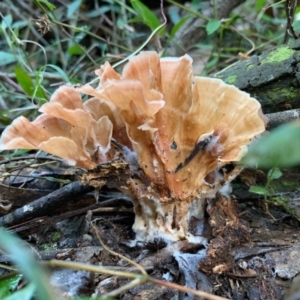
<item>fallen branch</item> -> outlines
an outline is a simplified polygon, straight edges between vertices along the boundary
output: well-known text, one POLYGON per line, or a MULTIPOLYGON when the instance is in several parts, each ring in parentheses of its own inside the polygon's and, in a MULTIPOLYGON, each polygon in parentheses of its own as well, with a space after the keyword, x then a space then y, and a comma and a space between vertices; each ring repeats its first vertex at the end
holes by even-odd
POLYGON ((299 120, 300 116, 300 109, 296 109, 292 110, 288 110, 275 113, 266 114, 269 120, 267 127, 268 130, 272 129, 280 125, 290 122, 294 121, 299 120))
POLYGON ((65 186, 22 207, 0 218, 0 226, 10 227, 14 225, 18 224, 37 218, 45 216, 51 216, 71 210, 71 209, 75 204, 79 207, 86 207, 88 206, 85 199, 81 196, 95 189, 91 186, 85 185, 81 185, 78 181, 65 185, 65 186))

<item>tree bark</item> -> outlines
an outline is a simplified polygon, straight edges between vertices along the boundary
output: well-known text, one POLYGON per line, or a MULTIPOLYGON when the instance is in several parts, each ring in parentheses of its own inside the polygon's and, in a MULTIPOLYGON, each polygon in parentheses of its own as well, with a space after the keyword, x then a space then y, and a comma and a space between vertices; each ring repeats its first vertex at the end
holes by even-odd
POLYGON ((239 61, 214 75, 214 77, 224 80, 226 83, 231 84, 248 93, 259 101, 262 105, 264 113, 271 113, 300 107, 300 40, 294 40, 288 45, 283 45, 265 52, 258 56, 255 55, 246 60, 239 61))

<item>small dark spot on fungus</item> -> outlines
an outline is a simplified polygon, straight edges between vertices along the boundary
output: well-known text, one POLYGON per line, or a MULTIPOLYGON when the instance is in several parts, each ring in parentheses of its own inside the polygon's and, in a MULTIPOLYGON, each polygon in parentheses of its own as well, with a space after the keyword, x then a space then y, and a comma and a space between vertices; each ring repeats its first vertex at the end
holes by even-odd
POLYGON ((176 150, 177 149, 177 145, 175 141, 173 141, 170 146, 170 147, 172 150, 176 150))
POLYGON ((173 211, 172 217, 173 215, 171 227, 173 229, 177 228, 176 222, 177 224, 176 220, 177 212, 177 208, 178 207, 174 206, 173 211))
POLYGON ((149 166, 145 165, 143 166, 146 168, 149 166))

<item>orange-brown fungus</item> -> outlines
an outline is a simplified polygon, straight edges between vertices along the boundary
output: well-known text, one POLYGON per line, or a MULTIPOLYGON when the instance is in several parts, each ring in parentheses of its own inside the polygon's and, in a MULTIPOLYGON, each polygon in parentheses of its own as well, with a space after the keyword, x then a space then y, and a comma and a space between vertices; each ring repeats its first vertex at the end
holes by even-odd
MULTIPOLYGON (((217 171, 228 162, 238 161, 246 150, 246 146, 252 138, 265 130, 264 122, 259 115, 260 106, 259 102, 232 86, 225 84, 220 80, 193 76, 191 60, 188 55, 178 58, 160 58, 156 52, 143 52, 130 60, 123 70, 122 75, 117 74, 107 62, 96 73, 100 78, 100 83, 97 88, 87 85, 80 88, 82 92, 112 103, 119 109, 121 117, 126 126, 128 136, 132 143, 132 147, 137 154, 139 163, 147 178, 137 178, 130 181, 137 216, 134 228, 140 237, 145 235, 165 234, 172 239, 188 238, 187 219, 202 213, 203 199, 213 196, 224 184, 224 180, 217 175, 217 171), (194 209, 190 211, 191 204, 194 209)), ((235 169, 224 179, 230 181, 237 175, 240 169, 235 169)))
MULTIPOLYGON (((105 115, 101 114, 92 115, 89 111, 89 101, 83 105, 80 93, 72 87, 66 86, 62 86, 52 96, 50 102, 43 105, 39 111, 44 112, 35 121, 31 122, 27 119, 23 117, 19 117, 9 126, 4 131, 1 137, 0 144, 0 149, 4 150, 21 148, 24 149, 37 149, 42 150, 60 157, 66 159, 69 164, 89 169, 96 167, 99 163, 108 161, 114 157, 110 147, 111 137, 113 130, 113 124, 109 114, 105 115)), ((112 115, 113 108, 110 112, 112 115)), ((97 105, 101 106, 101 102, 97 105)))
POLYGON ((132 195, 136 214, 136 220, 134 226, 138 239, 152 239, 158 236, 164 236, 171 240, 185 239, 194 240, 194 236, 189 233, 189 225, 191 220, 202 218, 205 199, 213 197, 224 185, 232 180, 240 172, 240 167, 235 167, 224 177, 219 174, 219 169, 227 163, 238 161, 245 152, 247 144, 257 135, 265 130, 259 102, 232 86, 225 84, 221 80, 192 76, 192 60, 188 55, 178 58, 160 58, 156 52, 143 52, 129 60, 123 70, 122 74, 118 74, 107 62, 96 71, 101 83, 95 88, 90 85, 84 85, 76 90, 70 87, 61 87, 53 96, 50 102, 42 106, 40 110, 43 114, 31 123, 22 117, 13 122, 3 133, 0 145, 2 149, 26 148, 31 149, 41 149, 66 159, 74 164, 89 169, 104 161, 108 161, 114 157, 110 144, 111 136, 124 146, 125 156, 132 162, 129 149, 133 149, 138 158, 140 168, 132 168, 133 175, 127 186, 121 188, 132 195), (82 105, 79 91, 94 97, 82 105))

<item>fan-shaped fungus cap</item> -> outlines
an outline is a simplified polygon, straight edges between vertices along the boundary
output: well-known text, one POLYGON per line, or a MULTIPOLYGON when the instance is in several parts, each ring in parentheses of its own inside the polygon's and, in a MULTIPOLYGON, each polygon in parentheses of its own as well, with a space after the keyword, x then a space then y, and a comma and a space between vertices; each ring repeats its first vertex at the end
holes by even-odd
MULTIPOLYGON (((178 58, 160 58, 156 52, 144 52, 130 59, 120 76, 107 62, 95 72, 100 78, 100 83, 97 89, 88 84, 77 89, 65 86, 58 89, 52 97, 50 102, 43 105, 40 110, 43 114, 32 122, 22 117, 18 118, 3 132, 0 142, 0 149, 13 149, 17 148, 40 149, 67 159, 70 163, 89 169, 96 167, 99 163, 108 161, 115 156, 110 143, 112 136, 119 142, 135 151, 142 171, 137 168, 128 184, 133 199, 136 216, 134 227, 138 239, 143 240, 163 236, 170 240, 186 239, 193 240, 193 236, 188 232, 191 219, 201 219, 203 215, 205 199, 213 196, 239 173, 241 167, 236 167, 223 177, 218 176, 219 169, 229 162, 238 161, 245 152, 247 144, 257 135, 264 131, 265 127, 261 115, 259 102, 243 92, 216 79, 196 77, 192 75, 192 60, 188 55, 178 58), (83 104, 79 92, 83 92, 94 97, 83 104)), ((131 162, 131 157, 125 148, 125 157, 131 162)))
POLYGON ((80 87, 80 91, 112 103, 119 109, 121 117, 127 128, 127 133, 138 156, 140 165, 147 177, 134 179, 130 182, 134 198, 136 217, 134 228, 139 238, 152 237, 162 234, 173 240, 189 238, 188 229, 189 220, 192 216, 201 217, 205 198, 214 196, 226 181, 230 181, 240 171, 236 168, 225 179, 221 179, 215 174, 221 167, 229 162, 238 161, 246 150, 246 146, 254 137, 265 130, 264 122, 259 115, 260 106, 259 102, 233 86, 228 85, 217 79, 194 77, 192 73, 192 60, 188 55, 178 58, 159 58, 156 52, 143 52, 130 60, 123 70, 122 75, 117 74, 107 62, 96 73, 100 78, 100 84, 96 89, 89 85, 80 87))
MULTIPOLYGON (((81 98, 80 93, 72 87, 66 86, 61 86, 53 95, 50 101, 42 106, 39 111, 44 112, 35 121, 31 122, 27 119, 23 117, 17 118, 11 125, 6 128, 2 134, 0 142, 0 149, 5 150, 21 148, 24 149, 39 149, 58 156, 68 161, 72 165, 76 165, 88 169, 93 168, 103 161, 107 161, 111 159, 110 143, 113 129, 113 124, 108 116, 112 115, 115 108, 112 104, 107 104, 111 106, 110 114, 104 115, 99 114, 93 115, 89 112, 92 108, 90 103, 83 104, 81 98)), ((97 106, 102 106, 98 102, 97 106)))

